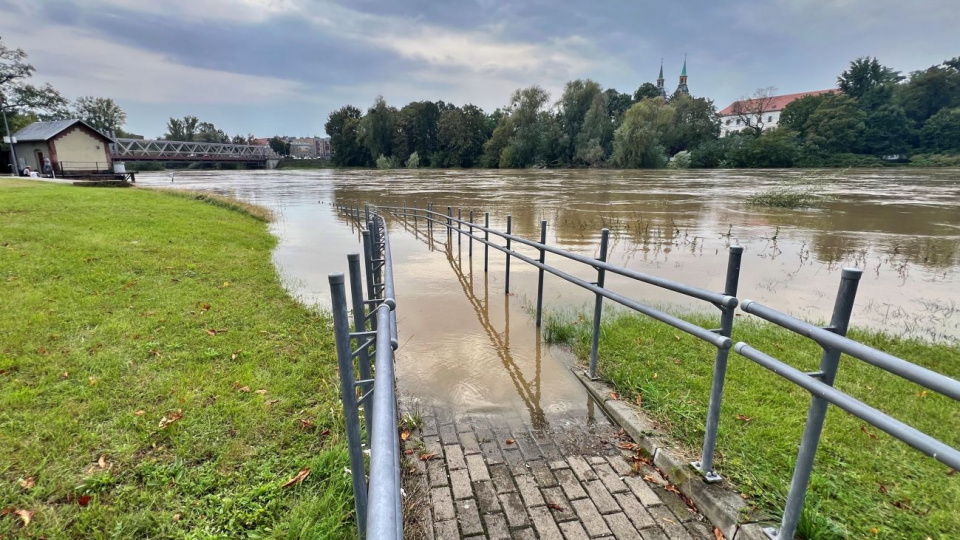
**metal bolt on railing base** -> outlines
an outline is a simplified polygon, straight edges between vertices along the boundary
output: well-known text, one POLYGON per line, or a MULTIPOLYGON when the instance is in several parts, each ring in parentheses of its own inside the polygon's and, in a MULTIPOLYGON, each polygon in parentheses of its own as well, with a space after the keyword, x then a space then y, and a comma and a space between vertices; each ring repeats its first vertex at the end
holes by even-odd
POLYGON ((780 540, 779 533, 779 528, 773 527, 766 527, 768 528, 763 528, 763 532, 766 536, 772 540, 780 540))
POLYGON ((704 471, 702 465, 701 461, 694 461, 690 463, 691 467, 701 474, 705 482, 710 483, 717 483, 722 481, 722 477, 714 471, 704 471))

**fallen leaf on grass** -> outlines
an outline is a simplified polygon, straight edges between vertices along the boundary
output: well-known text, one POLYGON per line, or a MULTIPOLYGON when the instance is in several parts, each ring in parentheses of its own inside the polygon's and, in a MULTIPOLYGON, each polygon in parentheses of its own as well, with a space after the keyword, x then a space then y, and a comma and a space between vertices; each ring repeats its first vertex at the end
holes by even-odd
POLYGON ((921 398, 925 398, 928 394, 928 391, 924 390, 917 394, 917 396, 921 398))
POLYGON ((142 410, 135 411, 133 414, 137 416, 141 416, 145 415, 145 411, 141 409, 142 410))
POLYGON ((267 392, 267 390, 265 389, 259 389, 255 391, 255 393, 261 395, 265 395, 267 392))
POLYGON ((65 379, 69 377, 69 373, 68 371, 64 371, 61 375, 61 377, 65 379))
POLYGON ((410 435, 410 431, 408 430, 403 430, 400 435, 402 440, 406 441, 409 437, 410 435))
POLYGON ((88 505, 92 498, 90 495, 84 495, 77 498, 77 503, 81 506, 85 507, 88 505))
POLYGON ((35 512, 29 510, 22 509, 12 512, 20 518, 22 522, 24 527, 28 526, 30 523, 35 512))
POLYGON ((249 393, 251 390, 249 386, 243 386, 236 389, 241 392, 249 393))
POLYGON ((608 395, 610 395, 611 399, 618 400, 619 398, 619 397, 618 393, 614 392, 612 392, 608 395))
POLYGON ((97 384, 97 378, 92 376, 91 375, 88 379, 89 386, 93 387, 94 386, 97 384))
POLYGON ((956 474, 957 471, 956 470, 951 468, 945 473, 949 476, 952 476, 956 474))
POLYGON ((628 450, 635 450, 637 446, 635 443, 629 442, 623 442, 619 444, 619 448, 621 449, 628 450))
POLYGON ((310 473, 310 468, 307 467, 300 470, 296 475, 280 487, 282 488, 286 488, 291 486, 297 484, 301 483, 310 473))
POLYGON ((404 454, 407 455, 411 455, 415 452, 414 451, 413 449, 406 449, 405 451, 404 449, 404 454))
POLYGON ((723 534, 718 527, 715 527, 714 530, 715 539, 718 540, 725 540, 725 538, 723 534))
POLYGON ((231 355, 231 360, 236 360, 238 357, 241 351, 240 350, 233 352, 231 355))
POLYGON ((267 406, 271 406, 279 402, 281 400, 277 399, 272 399, 266 401, 267 406))
POLYGON ((211 336, 216 336, 217 334, 216 330, 212 329, 206 329, 207 334, 211 336))
POLYGON ((744 422, 748 422, 752 420, 752 418, 748 416, 742 414, 738 414, 735 418, 744 422))
POLYGON ((419 459, 422 461, 427 461, 434 458, 438 457, 438 453, 427 453, 423 454, 420 454, 419 459))
POLYGON ((35 485, 35 481, 33 477, 28 477, 24 479, 20 479, 19 484, 21 488, 26 489, 32 489, 35 485))
POLYGON ((506 439, 504 444, 511 445, 515 444, 515 440, 513 439, 506 439))
POLYGON ((179 522, 181 517, 182 516, 178 513, 177 513, 173 515, 172 518, 174 522, 179 522))
POLYGON ((314 425, 313 421, 309 419, 301 419, 299 420, 300 424, 300 429, 302 430, 306 430, 310 428, 310 427, 314 425))
POLYGON ((107 468, 107 464, 105 459, 105 455, 101 455, 98 460, 98 465, 100 469, 105 469, 107 468))
POLYGON ((863 433, 867 435, 872 439, 876 439, 878 438, 876 434, 871 432, 863 425, 862 426, 861 424, 860 429, 863 433))
POLYGON ((875 535, 879 533, 879 529, 876 527, 874 527, 870 529, 870 532, 875 535))
POLYGON ((556 503, 551 503, 547 506, 551 509, 561 512, 566 511, 563 507, 556 503))
POLYGON ((881 494, 885 494, 887 493, 887 489, 885 485, 881 484, 879 486, 879 491, 881 494))
POLYGON ((159 428, 164 429, 169 426, 178 421, 183 417, 182 410, 178 409, 178 412, 171 413, 167 416, 162 417, 159 423, 159 428))
POLYGON ((210 304, 206 303, 204 303, 201 307, 201 311, 205 312, 210 310, 211 308, 210 304))

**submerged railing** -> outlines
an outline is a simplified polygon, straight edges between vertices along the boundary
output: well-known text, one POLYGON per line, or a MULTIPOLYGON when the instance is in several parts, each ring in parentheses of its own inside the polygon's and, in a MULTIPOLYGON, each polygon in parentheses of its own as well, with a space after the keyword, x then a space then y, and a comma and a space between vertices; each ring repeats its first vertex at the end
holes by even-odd
MULTIPOLYGON (((608 263, 607 257, 609 230, 602 229, 599 255, 596 259, 546 245, 547 221, 541 221, 539 242, 512 235, 512 216, 506 216, 506 233, 490 228, 489 213, 484 213, 483 226, 474 222, 474 211, 469 211, 468 220, 463 220, 459 208, 455 217, 450 206, 445 214, 434 211, 431 204, 426 209, 403 207, 379 207, 397 217, 413 221, 416 228, 423 219, 431 234, 435 226, 445 227, 448 243, 456 231, 458 245, 464 237, 469 239, 469 256, 473 257, 473 241, 484 244, 484 273, 489 271, 489 247, 505 254, 505 294, 510 292, 510 260, 516 258, 539 269, 536 306, 536 325, 541 326, 542 316, 544 273, 549 273, 596 294, 588 376, 596 378, 600 322, 604 297, 664 323, 717 347, 701 459, 690 464, 708 483, 721 480, 713 468, 718 424, 735 312, 743 248, 735 245, 729 248, 724 291, 720 293, 653 276, 608 263), (609 290, 604 284, 606 271, 712 304, 721 311, 720 328, 705 329, 609 290), (546 264, 547 253, 592 267, 597 273, 597 281, 589 282, 546 264), (539 256, 535 259, 511 249, 514 242, 536 249, 539 256), (504 246, 490 240, 490 234, 506 241, 504 246)), ((845 337, 861 273, 860 269, 844 269, 830 324, 827 328, 819 328, 748 300, 743 301, 741 310, 813 340, 823 348, 820 368, 817 372, 804 373, 742 342, 733 347, 738 354, 768 369, 811 393, 812 400, 780 527, 764 529, 767 536, 775 540, 786 540, 794 537, 807 490, 827 408, 832 403, 956 470, 960 468, 960 451, 865 404, 833 387, 840 355, 845 353, 960 402, 960 382, 845 337)), ((342 211, 361 219, 360 207, 340 206, 342 211)))
POLYGON ((348 254, 353 321, 353 327, 351 331, 343 273, 330 274, 329 278, 340 380, 359 538, 399 540, 403 538, 397 404, 394 368, 394 352, 397 347, 396 305, 390 245, 384 218, 367 208, 362 232, 367 291, 365 299, 359 253, 348 254), (366 473, 359 411, 362 406, 370 457, 369 482, 366 473), (372 354, 374 365, 369 362, 372 354))

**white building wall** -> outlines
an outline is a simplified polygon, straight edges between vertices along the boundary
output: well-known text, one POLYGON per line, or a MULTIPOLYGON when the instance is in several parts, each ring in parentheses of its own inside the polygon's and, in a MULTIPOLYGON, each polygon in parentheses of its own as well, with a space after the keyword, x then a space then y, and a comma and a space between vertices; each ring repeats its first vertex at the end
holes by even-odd
MULTIPOLYGON (((721 124, 721 136, 725 136, 731 132, 738 132, 747 128, 746 124, 736 115, 720 116, 721 124)), ((763 113, 762 117, 763 123, 763 130, 771 129, 778 126, 780 117, 781 111, 772 111, 763 113)))
POLYGON ((92 170, 97 169, 101 170, 109 169, 110 161, 108 154, 107 144, 102 140, 78 128, 75 127, 65 133, 58 136, 52 142, 56 151, 57 160, 61 167, 68 169, 92 170))

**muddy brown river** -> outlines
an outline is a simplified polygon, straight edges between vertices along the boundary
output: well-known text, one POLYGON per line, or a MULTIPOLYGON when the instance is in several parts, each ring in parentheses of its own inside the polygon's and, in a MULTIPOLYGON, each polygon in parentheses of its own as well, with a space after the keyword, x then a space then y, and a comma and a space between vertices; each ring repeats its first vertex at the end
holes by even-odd
MULTIPOLYGON (((307 304, 329 309, 328 273, 347 271, 346 253, 360 251, 358 231, 333 205, 427 206, 461 208, 465 219, 472 208, 478 223, 490 211, 492 225, 503 230, 507 214, 512 215, 514 234, 537 240, 541 218, 548 222, 548 242, 576 252, 596 257, 601 227, 611 229, 609 260, 643 272, 718 291, 723 288, 727 246, 744 245, 739 295, 812 321, 828 320, 843 266, 855 266, 864 271, 851 324, 931 341, 960 343, 960 169, 915 170, 891 169, 801 175, 799 171, 621 171, 597 170, 501 171, 177 171, 172 183, 168 172, 138 174, 141 185, 207 190, 233 196, 274 209, 279 219, 270 226, 281 241, 273 257, 290 292, 307 304), (749 206, 749 196, 788 183, 821 199, 817 207, 797 210, 749 206)), ((394 263, 399 325, 398 382, 403 395, 462 413, 516 413, 530 423, 583 421, 592 418, 593 410, 570 370, 570 353, 543 344, 530 313, 536 298, 537 269, 514 260, 511 270, 511 295, 504 295, 504 256, 491 250, 489 272, 484 274, 482 248, 476 244, 470 260, 467 242, 444 249, 445 234, 436 234, 434 243, 410 225, 392 219, 389 226, 394 263)), ((617 276, 607 276, 607 286, 642 302, 678 311, 705 309, 702 303, 617 276)), ((593 294, 548 275, 545 284, 545 310, 575 313, 592 310, 593 294)), ((580 264, 548 257, 547 261, 591 282, 596 273, 580 264)))

